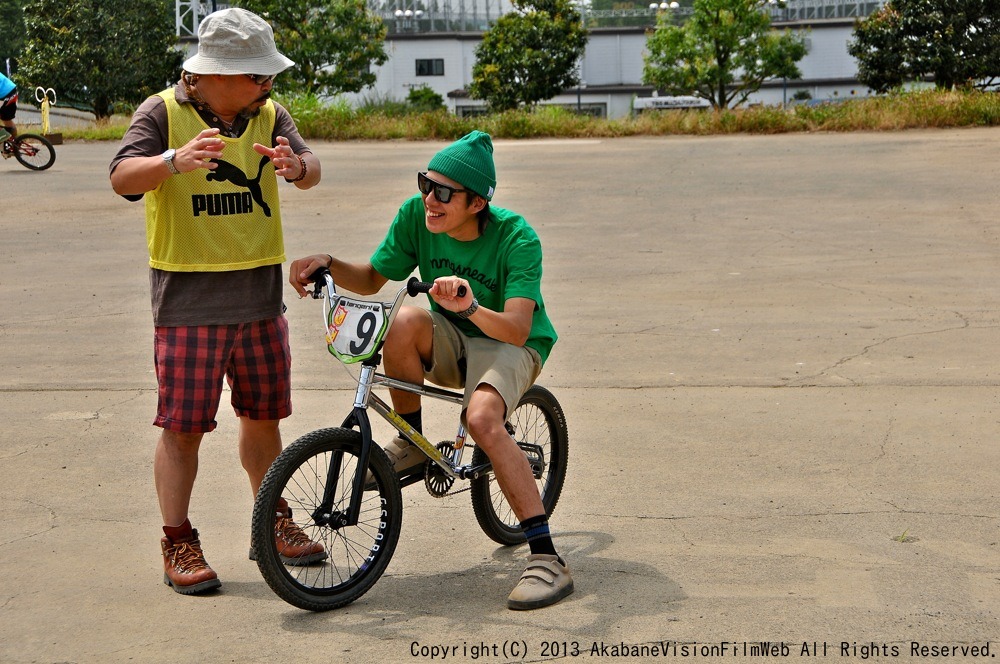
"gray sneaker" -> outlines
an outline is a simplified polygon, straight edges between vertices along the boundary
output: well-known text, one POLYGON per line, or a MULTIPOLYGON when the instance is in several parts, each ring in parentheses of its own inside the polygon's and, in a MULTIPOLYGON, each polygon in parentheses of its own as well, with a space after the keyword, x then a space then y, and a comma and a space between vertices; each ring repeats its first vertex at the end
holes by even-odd
MULTIPOLYGON (((419 448, 397 435, 392 441, 385 445, 383 449, 397 475, 402 476, 412 473, 423 465, 427 458, 419 448)), ((369 470, 365 478, 365 489, 370 490, 374 488, 373 476, 369 470)))
POLYGON ((514 610, 531 610, 551 605, 570 595, 575 588, 568 566, 560 564, 558 556, 545 554, 533 554, 528 556, 528 564, 518 583, 509 596, 508 601, 508 608, 514 610))
POLYGON ((393 466, 394 471, 399 475, 407 474, 423 464, 427 458, 419 448, 401 437, 397 436, 383 448, 386 454, 393 466))

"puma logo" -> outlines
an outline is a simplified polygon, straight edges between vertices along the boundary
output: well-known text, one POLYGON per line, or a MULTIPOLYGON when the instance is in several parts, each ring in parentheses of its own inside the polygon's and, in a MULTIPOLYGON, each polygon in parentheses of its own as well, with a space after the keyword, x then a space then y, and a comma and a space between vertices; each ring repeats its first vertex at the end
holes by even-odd
POLYGON ((260 184, 261 175, 265 164, 269 162, 269 157, 262 156, 255 179, 248 178, 244 172, 229 162, 219 159, 209 160, 218 166, 206 175, 206 181, 229 182, 234 185, 248 189, 253 199, 261 208, 267 217, 271 217, 271 211, 264 199, 260 184))

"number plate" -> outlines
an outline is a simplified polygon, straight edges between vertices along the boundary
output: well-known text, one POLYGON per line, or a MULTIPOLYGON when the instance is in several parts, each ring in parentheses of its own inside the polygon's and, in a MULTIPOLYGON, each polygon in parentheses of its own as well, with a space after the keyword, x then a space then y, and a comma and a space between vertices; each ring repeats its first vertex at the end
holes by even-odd
POLYGON ((374 355, 386 331, 387 318, 385 309, 382 303, 351 299, 342 296, 337 298, 327 317, 327 331, 326 338, 329 351, 343 363, 354 363, 363 361, 374 355))

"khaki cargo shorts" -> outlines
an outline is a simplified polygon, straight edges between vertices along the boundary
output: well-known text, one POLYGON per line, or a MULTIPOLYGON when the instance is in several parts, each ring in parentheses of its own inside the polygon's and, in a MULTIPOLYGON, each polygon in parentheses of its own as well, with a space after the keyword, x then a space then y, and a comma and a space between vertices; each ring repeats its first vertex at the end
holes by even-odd
POLYGON ((464 334, 442 314, 429 310, 433 324, 432 366, 425 368, 425 378, 434 384, 453 389, 464 388, 463 417, 473 392, 480 384, 487 384, 496 389, 505 402, 507 415, 513 410, 524 393, 535 381, 541 370, 541 358, 535 349, 516 346, 485 337, 468 337, 464 334))

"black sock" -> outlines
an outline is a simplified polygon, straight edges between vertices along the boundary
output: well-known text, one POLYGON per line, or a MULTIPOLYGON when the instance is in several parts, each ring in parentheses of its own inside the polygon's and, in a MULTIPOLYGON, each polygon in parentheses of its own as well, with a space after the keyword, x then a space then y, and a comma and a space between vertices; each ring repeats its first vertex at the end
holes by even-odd
POLYGON ((412 413, 398 413, 402 419, 415 429, 422 434, 422 409, 419 409, 412 413))
POLYGON ((541 554, 554 555, 558 556, 551 538, 547 517, 544 514, 539 516, 530 518, 521 523, 520 526, 526 537, 528 542, 531 554, 541 554))

